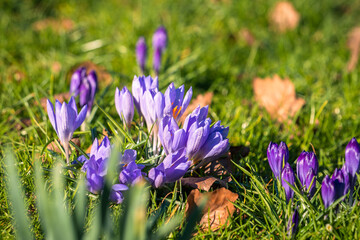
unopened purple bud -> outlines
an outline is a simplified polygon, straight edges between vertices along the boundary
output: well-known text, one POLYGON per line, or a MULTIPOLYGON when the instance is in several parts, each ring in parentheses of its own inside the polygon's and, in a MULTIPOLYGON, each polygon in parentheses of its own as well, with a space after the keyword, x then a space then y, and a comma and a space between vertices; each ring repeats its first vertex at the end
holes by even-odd
POLYGON ((316 191, 316 176, 313 169, 311 169, 307 174, 305 181, 305 185, 307 190, 308 190, 309 194, 309 198, 312 198, 316 191))
POLYGON ((306 185, 306 179, 308 174, 312 169, 314 175, 316 176, 318 171, 318 161, 315 154, 312 152, 307 152, 303 151, 300 155, 297 160, 297 174, 300 181, 303 186, 306 185))
POLYGON ((140 67, 142 72, 144 72, 146 59, 147 52, 147 48, 146 44, 145 39, 144 37, 140 37, 136 45, 136 56, 137 62, 140 67))
POLYGON ((123 120, 128 129, 130 129, 131 125, 131 122, 134 116, 134 109, 133 98, 131 94, 128 89, 125 86, 120 92, 118 88, 116 88, 115 97, 115 103, 116 109, 119 115, 123 120))
POLYGON ((162 50, 160 49, 155 49, 153 57, 153 67, 157 75, 159 74, 160 66, 161 66, 161 62, 162 50))
POLYGON ((356 139, 357 138, 352 138, 346 147, 345 154, 345 164, 348 172, 350 176, 350 187, 353 188, 356 180, 356 173, 359 173, 360 163, 360 147, 356 139))
POLYGON ((293 188, 292 190, 288 184, 288 183, 293 186, 294 186, 295 178, 294 173, 289 163, 285 163, 285 165, 282 171, 281 176, 282 181, 282 185, 284 188, 287 202, 289 202, 290 199, 293 198, 294 194, 293 188))
POLYGON ((158 49, 161 51, 164 51, 167 45, 167 32, 165 28, 166 27, 160 26, 155 32, 152 39, 152 43, 153 47, 155 50, 158 49))
POLYGON ((88 112, 90 112, 95 98, 95 94, 97 90, 98 81, 97 80, 97 76, 95 71, 92 71, 88 74, 86 74, 86 69, 85 67, 81 67, 76 70, 73 74, 71 78, 70 89, 70 93, 74 95, 75 97, 79 95, 80 108, 86 105, 88 106, 88 112))
POLYGON ((275 177, 279 179, 282 169, 283 163, 287 163, 289 156, 289 152, 286 143, 282 142, 281 142, 279 146, 275 143, 270 142, 270 143, 267 150, 267 155, 269 163, 270 166, 275 176, 275 177))
POLYGON ((322 183, 321 191, 322 195, 323 202, 326 210, 335 200, 336 199, 336 195, 334 181, 327 175, 326 175, 322 183))
POLYGON ((128 187, 126 185, 122 184, 114 184, 112 187, 110 195, 110 201, 115 202, 117 204, 118 204, 122 203, 124 198, 122 192, 128 190, 128 187))
POLYGON ((343 165, 342 169, 340 170, 343 172, 344 180, 344 186, 345 184, 344 191, 344 195, 346 195, 350 189, 350 177, 346 167, 346 165, 343 165))
POLYGON ((334 183, 335 191, 335 200, 343 196, 345 192, 345 180, 344 175, 341 169, 340 170, 336 168, 331 178, 334 183))
POLYGON ((296 208, 292 216, 289 220, 288 222, 288 226, 287 227, 289 236, 291 236, 295 234, 299 223, 299 213, 297 209, 296 208))

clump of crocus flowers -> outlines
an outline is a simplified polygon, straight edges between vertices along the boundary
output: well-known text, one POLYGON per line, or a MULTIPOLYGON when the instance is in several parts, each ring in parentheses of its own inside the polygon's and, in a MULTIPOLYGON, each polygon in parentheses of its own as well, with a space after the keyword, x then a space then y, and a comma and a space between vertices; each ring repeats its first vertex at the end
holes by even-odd
MULTIPOLYGON (((208 113, 208 106, 202 108, 198 107, 186 117, 181 127, 180 119, 187 109, 193 94, 191 86, 186 92, 184 84, 176 89, 174 82, 170 84, 164 94, 158 89, 158 78, 153 78, 149 76, 134 76, 131 91, 125 86, 120 90, 116 87, 115 96, 115 108, 125 128, 130 134, 132 127, 136 109, 140 118, 138 124, 140 128, 146 127, 150 143, 149 154, 158 160, 144 173, 144 165, 138 164, 136 151, 132 149, 126 149, 119 157, 118 182, 112 186, 110 198, 114 203, 121 203, 123 199, 123 192, 142 179, 148 181, 153 187, 158 188, 178 180, 184 176, 190 168, 195 169, 223 156, 229 150, 229 141, 226 137, 230 128, 222 126, 220 121, 213 123, 211 119, 207 117, 208 113)), ((106 135, 101 142, 95 138, 89 156, 82 155, 75 162, 82 165, 82 171, 86 173, 87 189, 94 194, 101 194, 103 189, 108 168, 109 157, 112 150, 112 146, 109 139, 106 135)), ((78 116, 74 97, 72 97, 69 104, 56 102, 54 111, 52 104, 48 100, 48 112, 50 120, 66 151, 66 157, 69 162, 69 142, 74 132, 84 121, 88 107, 85 105, 78 116)), ((86 76, 84 69, 78 69, 74 76, 86 76)))
MULTIPOLYGON (((356 175, 360 170, 360 147, 356 139, 352 138, 346 148, 345 153, 345 163, 341 169, 335 169, 331 177, 328 175, 324 176, 321 186, 321 195, 325 209, 329 208, 336 200, 343 198, 350 191, 349 205, 353 204, 352 203, 353 192, 356 179, 356 175)), ((294 190, 288 185, 296 186, 296 177, 289 163, 289 153, 287 145, 283 142, 278 145, 278 144, 270 142, 267 151, 268 162, 276 180, 279 180, 284 190, 287 204, 294 196, 294 190)), ((316 192, 316 183, 319 166, 317 158, 314 152, 307 152, 303 151, 297 159, 296 166, 296 173, 300 183, 300 190, 306 194, 310 200, 316 192)), ((288 225, 288 231, 290 235, 294 234, 298 225, 300 216, 296 206, 292 216, 289 216, 288 225)))

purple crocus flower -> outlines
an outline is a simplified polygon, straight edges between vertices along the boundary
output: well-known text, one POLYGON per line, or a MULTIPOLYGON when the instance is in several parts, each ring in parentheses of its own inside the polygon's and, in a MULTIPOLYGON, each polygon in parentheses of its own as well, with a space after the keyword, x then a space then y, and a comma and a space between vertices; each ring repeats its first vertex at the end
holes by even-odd
POLYGON ((85 119, 87 111, 87 104, 82 108, 79 114, 77 113, 77 109, 75 101, 72 96, 68 104, 65 101, 62 105, 57 99, 55 105, 55 113, 54 108, 52 103, 47 99, 47 110, 49 119, 59 138, 61 143, 65 150, 66 155, 67 163, 69 163, 69 142, 71 139, 75 130, 82 124, 85 119))
POLYGON ((344 196, 345 192, 345 178, 342 170, 336 168, 332 176, 332 181, 334 181, 335 193, 335 200, 343 196, 344 196))
MULTIPOLYGON (((147 125, 148 130, 150 131, 154 124, 158 119, 160 120, 163 116, 163 112, 165 104, 164 99, 164 95, 160 92, 150 89, 151 90, 146 90, 142 96, 140 104, 142 113, 145 119, 145 121, 147 125)), ((155 128, 154 130, 157 135, 157 131, 155 128)))
POLYGON ((184 129, 179 129, 178 125, 173 117, 166 116, 160 121, 159 126, 159 138, 162 145, 164 149, 166 155, 168 155, 186 146, 187 139, 187 135, 184 129))
POLYGON ((192 90, 191 86, 190 88, 187 92, 184 99, 184 85, 183 85, 176 89, 174 85, 174 83, 171 83, 165 92, 164 97, 165 95, 165 105, 164 114, 169 116, 173 116, 176 121, 178 122, 188 106, 190 102, 192 95, 192 90))
POLYGON ((104 176, 106 175, 107 171, 107 165, 108 159, 101 159, 103 158, 97 159, 96 159, 94 154, 87 162, 87 169, 86 167, 87 173, 86 171, 87 186, 89 191, 95 194, 99 194, 101 191, 104 185, 104 176))
POLYGON ((307 152, 303 151, 300 155, 297 160, 297 175, 303 187, 304 186, 305 186, 309 193, 309 197, 311 198, 316 191, 315 184, 316 186, 316 176, 318 172, 318 161, 315 154, 312 152, 307 152))
POLYGON ((345 154, 345 165, 347 170, 349 174, 350 186, 350 187, 351 192, 353 188, 356 180, 356 173, 359 173, 360 165, 360 147, 356 139, 357 138, 352 138, 346 147, 345 154))
POLYGON ((295 234, 299 223, 299 213, 297 209, 296 208, 291 218, 289 219, 287 229, 288 231, 288 235, 291 236, 295 234))
POLYGON ((118 113, 121 118, 128 129, 130 129, 132 120, 134 116, 134 107, 133 98, 131 94, 127 88, 126 89, 126 85, 121 91, 117 88, 116 87, 115 98, 115 106, 118 113))
POLYGON ((344 178, 344 195, 346 195, 350 189, 350 179, 349 174, 347 170, 346 165, 344 164, 341 170, 343 174, 344 178))
POLYGON ((144 173, 142 173, 142 169, 145 167, 144 165, 136 164, 135 160, 137 155, 136 151, 131 149, 126 149, 128 150, 125 150, 123 155, 122 158, 122 169, 119 175, 119 182, 122 184, 129 185, 133 185, 140 181, 143 177, 144 173))
POLYGON ((279 179, 282 171, 282 168, 283 164, 288 162, 289 154, 288 148, 286 144, 287 143, 281 142, 280 145, 275 144, 277 143, 270 142, 267 151, 267 155, 270 167, 273 173, 277 179, 279 179))
POLYGON ((321 191, 322 195, 323 202, 326 210, 335 200, 336 199, 336 195, 334 181, 327 175, 326 175, 322 183, 321 191))
MULTIPOLYGON (((106 135, 99 146, 98 140, 96 137, 94 140, 91 149, 90 154, 90 158, 94 156, 95 157, 95 161, 101 161, 106 160, 110 157, 111 151, 111 144, 109 139, 106 135)), ((86 173, 88 165, 88 161, 86 160, 83 165, 81 170, 86 173)))
POLYGON ((144 72, 145 68, 146 57, 147 53, 147 46, 144 37, 140 37, 137 42, 136 47, 136 56, 137 62, 140 67, 141 71, 144 72))
POLYGON ((288 183, 294 186, 295 178, 294 173, 289 163, 287 162, 286 161, 284 168, 283 168, 281 173, 282 185, 284 188, 286 196, 286 200, 288 203, 290 199, 293 198, 294 194, 294 191, 289 187, 288 183))
POLYGON ((161 187, 164 183, 169 183, 174 182, 180 179, 187 171, 190 167, 191 163, 186 156, 186 151, 184 148, 176 152, 167 156, 157 167, 150 169, 148 175, 148 179, 151 185, 157 188, 161 187))
POLYGON ((152 40, 153 47, 154 51, 153 60, 153 66, 156 73, 158 75, 161 63, 161 58, 162 54, 165 49, 167 45, 167 33, 165 28, 163 27, 159 27, 154 34, 152 40))
POLYGON ((134 101, 135 106, 141 118, 141 116, 143 116, 141 109, 141 104, 140 104, 142 96, 146 90, 152 90, 156 92, 158 91, 158 79, 156 76, 154 79, 150 76, 144 77, 146 76, 134 76, 133 82, 132 85, 132 90, 134 101))
POLYGON ((82 107, 86 105, 88 106, 88 114, 90 113, 95 97, 95 96, 97 89, 98 84, 96 72, 92 70, 88 75, 86 72, 86 68, 84 67, 79 67, 73 74, 71 78, 70 89, 70 93, 76 96, 74 97, 79 96, 80 107, 82 107))
POLYGON ((155 32, 152 39, 152 44, 154 49, 161 49, 159 50, 164 51, 167 45, 167 32, 165 28, 166 27, 160 26, 155 32))
POLYGON ((122 192, 128 190, 128 187, 126 185, 122 184, 114 184, 112 187, 110 195, 110 200, 115 203, 118 204, 122 203, 124 199, 123 194, 122 192))

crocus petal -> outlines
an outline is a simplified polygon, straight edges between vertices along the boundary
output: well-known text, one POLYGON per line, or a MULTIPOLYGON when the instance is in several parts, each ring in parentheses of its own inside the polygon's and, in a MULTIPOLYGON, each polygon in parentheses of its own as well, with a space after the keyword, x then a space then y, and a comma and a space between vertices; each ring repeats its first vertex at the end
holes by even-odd
POLYGON ((130 163, 131 161, 135 161, 137 156, 137 154, 136 150, 130 149, 126 149, 124 152, 123 156, 122 161, 126 164, 130 163))
POLYGON ((182 105, 181 111, 178 117, 180 120, 180 118, 183 114, 187 108, 191 100, 193 92, 192 91, 192 87, 190 87, 186 94, 184 99, 182 105))
POLYGON ((87 106, 86 104, 81 110, 77 117, 76 116, 75 126, 74 130, 75 130, 79 127, 81 126, 81 125, 84 121, 86 117, 88 107, 87 106))
POLYGON ((53 104, 48 100, 47 101, 47 111, 50 122, 52 125, 57 134, 58 134, 57 128, 55 115, 54 110, 53 104))

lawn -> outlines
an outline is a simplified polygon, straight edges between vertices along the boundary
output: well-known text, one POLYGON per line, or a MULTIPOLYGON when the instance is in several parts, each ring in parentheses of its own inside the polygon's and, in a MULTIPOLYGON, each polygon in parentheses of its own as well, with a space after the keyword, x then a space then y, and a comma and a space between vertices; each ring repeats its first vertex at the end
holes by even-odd
MULTIPOLYGON (((17 169, 11 172, 18 176, 25 196, 24 203, 34 238, 60 238, 61 230, 48 235, 48 229, 55 225, 61 208, 45 214, 39 208, 40 192, 54 192, 47 201, 55 201, 49 208, 67 207, 70 213, 79 194, 86 196, 86 218, 83 229, 87 234, 97 226, 110 226, 110 222, 125 224, 130 232, 141 231, 134 226, 129 227, 124 217, 137 202, 145 215, 142 223, 151 221, 156 212, 160 213, 153 229, 167 229, 164 238, 225 239, 249 238, 262 239, 310 238, 315 239, 360 239, 359 185, 356 181, 353 202, 348 194, 325 210, 320 187, 324 178, 345 163, 345 148, 353 137, 360 138, 360 90, 359 65, 349 72, 348 65, 351 53, 347 45, 349 32, 360 23, 360 3, 354 0, 344 1, 292 1, 293 5, 300 17, 298 26, 282 33, 272 24, 269 16, 277 1, 270 0, 244 1, 226 0, 192 1, 114 1, 69 1, 61 0, 20 2, 5 0, 0 3, 0 135, 0 232, 4 239, 19 237, 15 226, 22 226, 12 208, 15 204, 11 196, 22 197, 9 189, 7 182, 16 189, 16 178, 10 177, 11 169, 4 167, 15 161, 17 169), (125 195, 125 202, 119 205, 110 203, 100 195, 78 190, 85 175, 78 165, 72 177, 62 150, 57 152, 49 147, 57 136, 46 112, 46 98, 53 103, 59 94, 69 92, 71 75, 79 64, 86 62, 97 70, 99 83, 93 108, 85 126, 73 133, 80 143, 71 151, 70 160, 74 161, 88 149, 95 137, 101 138, 104 133, 108 134, 111 142, 121 153, 126 149, 137 149, 137 163, 145 165, 146 173, 158 160, 152 151, 147 137, 151 137, 139 121, 139 117, 136 112, 130 131, 126 131, 116 110, 114 94, 117 87, 121 90, 125 85, 131 92, 134 75, 140 76, 141 72, 136 60, 135 47, 140 36, 144 36, 148 47, 148 55, 144 74, 156 77, 153 68, 152 35, 160 25, 167 29, 168 43, 163 55, 158 78, 160 91, 164 93, 172 81, 177 88, 185 84, 185 93, 192 86, 192 100, 209 92, 213 93, 208 115, 213 123, 220 120, 222 125, 229 128, 231 174, 213 175, 204 169, 187 171, 185 177, 215 177, 222 180, 227 189, 238 196, 234 202, 224 202, 235 208, 227 222, 218 228, 204 228, 196 222, 201 214, 186 217, 186 203, 193 189, 179 181, 159 187, 135 186, 135 190, 125 195), (296 173, 297 159, 302 151, 315 151, 318 161, 315 195, 311 197, 301 191, 300 179, 295 179, 295 197, 287 204, 281 182, 275 179, 267 158, 267 149, 271 141, 276 143, 285 142, 289 150, 288 163, 296 173), (263 108, 254 94, 254 79, 272 77, 276 75, 283 79, 288 78, 294 85, 297 98, 303 98, 305 103, 294 115, 280 122, 263 108), (297 229, 291 236, 288 231, 288 220, 296 208, 300 214, 297 229), (97 223, 92 219, 99 219, 96 211, 102 207, 107 221, 97 223), (142 201, 141 190, 149 195, 148 201, 142 201), (244 37, 244 31, 251 32, 252 42, 244 37), (64 181, 63 189, 57 189, 57 182, 64 181)), ((104 230, 94 234, 95 238, 114 238, 104 230)), ((218 182, 210 187, 209 193, 220 189, 222 185, 218 182)), ((120 235, 124 238, 136 240, 138 235, 120 235)), ((116 235, 126 228, 114 229, 116 235)), ((105 187, 113 180, 107 177, 105 187)), ((58 227, 70 228, 69 223, 58 227)), ((85 234, 80 237, 91 238, 85 234)))

